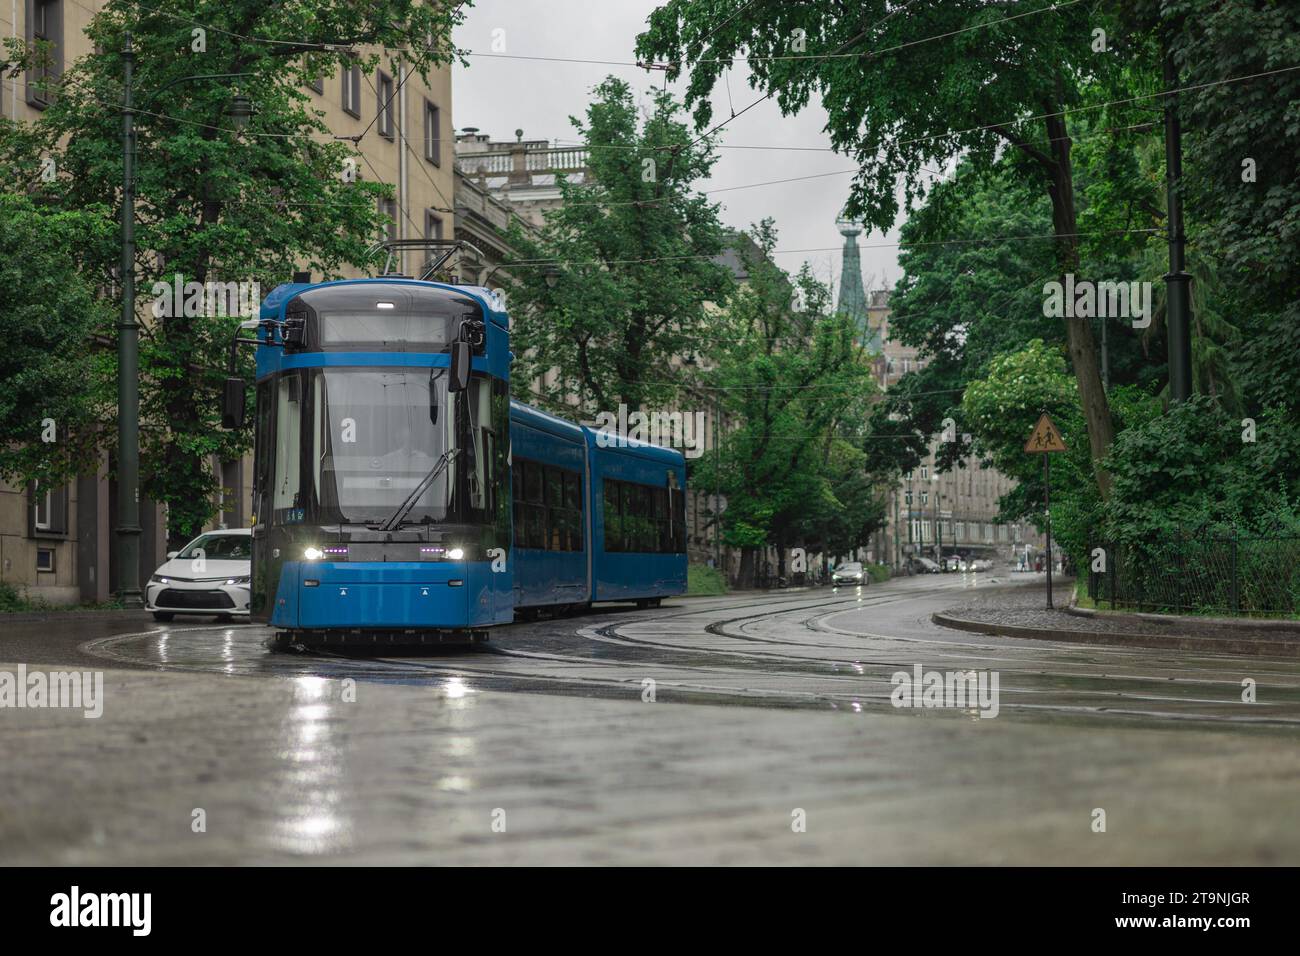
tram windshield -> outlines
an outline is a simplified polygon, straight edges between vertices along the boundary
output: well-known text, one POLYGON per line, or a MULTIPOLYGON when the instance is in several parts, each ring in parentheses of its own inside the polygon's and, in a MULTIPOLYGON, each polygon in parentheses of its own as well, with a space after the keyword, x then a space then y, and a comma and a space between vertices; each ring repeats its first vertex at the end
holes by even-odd
MULTIPOLYGON (((449 410, 446 369, 321 370, 313 375, 314 444, 312 485, 322 521, 373 523, 385 520, 414 492, 454 442, 454 416, 449 410)), ((455 472, 445 468, 417 499, 405 518, 410 521, 444 521, 451 501, 449 482, 455 472)))
POLYGON ((504 480, 508 401, 505 383, 475 375, 462 393, 448 393, 448 368, 380 367, 329 367, 293 370, 259 386, 260 510, 276 524, 314 523, 378 525, 397 515, 408 498, 420 491, 401 518, 402 523, 492 523, 501 502, 497 486, 504 480), (430 476, 445 455, 447 464, 430 476))

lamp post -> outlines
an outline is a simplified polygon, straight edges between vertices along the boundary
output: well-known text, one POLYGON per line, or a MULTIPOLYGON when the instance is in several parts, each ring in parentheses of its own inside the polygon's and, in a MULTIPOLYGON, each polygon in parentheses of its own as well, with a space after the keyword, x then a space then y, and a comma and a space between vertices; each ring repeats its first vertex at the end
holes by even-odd
POLYGON ((945 571, 945 567, 942 554, 942 537, 940 503, 941 496, 939 488, 939 477, 938 473, 933 473, 931 479, 934 489, 934 507, 936 539, 936 559, 941 571, 945 571))
MULTIPOLYGON (((123 192, 121 214, 121 250, 122 312, 118 327, 118 521, 116 543, 119 596, 125 606, 135 608, 144 606, 140 584, 139 442, 138 325, 136 321, 134 269, 135 250, 134 229, 135 141, 133 94, 133 70, 135 58, 131 34, 127 32, 122 53, 124 83, 122 109, 123 159, 123 192)), ((251 104, 246 96, 236 95, 227 111, 237 129, 243 129, 251 115, 251 104)), ((149 103, 165 90, 182 82, 251 76, 250 72, 181 77, 159 88, 144 102, 149 103)))

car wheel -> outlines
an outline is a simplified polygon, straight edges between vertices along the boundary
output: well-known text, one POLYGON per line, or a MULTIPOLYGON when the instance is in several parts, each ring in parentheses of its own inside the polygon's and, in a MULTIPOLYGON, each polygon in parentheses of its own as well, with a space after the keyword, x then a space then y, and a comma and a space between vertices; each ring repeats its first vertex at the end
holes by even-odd
POLYGON ((171 622, 174 618, 174 614, 170 612, 153 612, 153 616, 156 621, 163 622, 171 622))

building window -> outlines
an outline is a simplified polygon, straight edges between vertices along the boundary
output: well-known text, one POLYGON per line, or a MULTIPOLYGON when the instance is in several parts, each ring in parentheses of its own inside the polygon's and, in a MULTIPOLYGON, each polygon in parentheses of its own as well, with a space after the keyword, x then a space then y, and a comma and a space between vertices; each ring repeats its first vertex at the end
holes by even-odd
POLYGON ((392 102, 394 98, 394 85, 392 77, 382 72, 378 72, 376 88, 377 94, 377 113, 378 117, 377 126, 379 134, 384 137, 390 139, 394 139, 394 114, 392 102))
POLYGON ((63 5, 61 0, 27 0, 27 40, 33 43, 45 42, 50 45, 43 51, 38 51, 39 61, 26 75, 27 103, 34 108, 43 109, 53 101, 54 94, 52 88, 59 80, 63 71, 64 44, 63 35, 63 5))
POLYGON ((380 215, 387 217, 388 221, 384 226, 386 238, 392 240, 397 240, 397 218, 398 214, 396 200, 392 198, 379 197, 378 202, 378 211, 380 215))
POLYGON ((361 74, 359 65, 353 65, 344 69, 342 75, 342 107, 344 111, 355 117, 360 118, 360 90, 361 74))
POLYGON ((425 157, 429 162, 436 166, 441 166, 441 139, 440 108, 426 100, 424 116, 424 135, 425 157))
POLYGON ((68 489, 66 485, 47 488, 41 486, 35 481, 29 485, 30 506, 29 536, 62 536, 67 535, 68 489))
POLYGON ((324 75, 319 75, 308 84, 310 89, 320 95, 324 94, 324 75))
POLYGON ((431 210, 426 210, 425 219, 425 239, 443 239, 443 220, 431 210))
POLYGON ((38 548, 36 555, 36 571, 44 573, 51 573, 55 572, 55 550, 47 548, 38 548))

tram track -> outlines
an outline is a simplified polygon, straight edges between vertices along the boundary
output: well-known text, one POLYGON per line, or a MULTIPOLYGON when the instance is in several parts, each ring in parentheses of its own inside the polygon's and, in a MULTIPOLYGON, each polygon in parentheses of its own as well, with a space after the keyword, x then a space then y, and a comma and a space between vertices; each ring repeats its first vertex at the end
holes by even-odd
POLYGON ((968 641, 963 636, 923 638, 865 632, 830 623, 843 616, 934 599, 937 591, 896 587, 869 595, 835 596, 835 592, 698 603, 661 612, 607 616, 560 636, 538 637, 536 624, 502 628, 498 641, 453 655, 361 658, 332 651, 301 655, 271 654, 257 638, 266 629, 253 625, 213 628, 166 628, 99 639, 82 646, 88 654, 135 665, 249 676, 343 678, 399 683, 426 683, 455 678, 488 690, 625 698, 642 693, 648 679, 665 700, 813 708, 890 710, 891 673, 921 662, 928 666, 986 667, 1004 672, 1002 709, 1031 714, 1228 722, 1293 726, 1300 724, 1300 682, 1295 671, 1251 669, 1282 700, 1281 709, 1263 708, 1245 715, 1225 711, 1235 691, 1235 678, 1224 675, 1222 659, 1170 661, 1165 657, 1136 659, 1165 669, 1159 674, 1137 672, 1134 655, 1118 649, 1025 648, 1025 642, 968 641), (890 651, 863 655, 862 639, 887 643, 890 651), (838 635, 847 643, 801 640, 800 634, 838 635), (207 641, 208 654, 194 652, 214 634, 222 634, 220 648, 207 641), (620 651, 620 656, 593 652, 593 643, 620 651))

